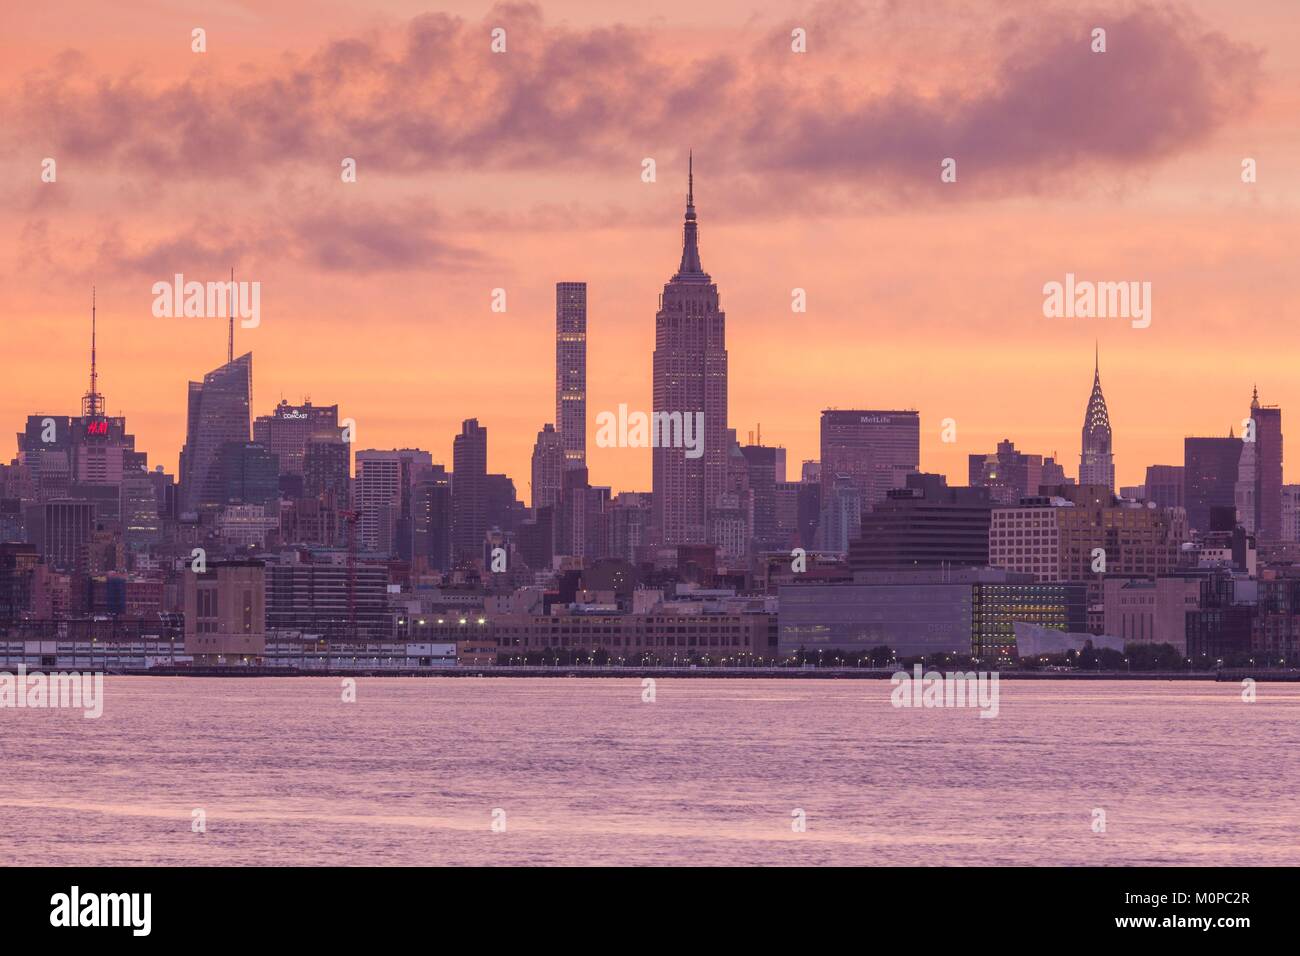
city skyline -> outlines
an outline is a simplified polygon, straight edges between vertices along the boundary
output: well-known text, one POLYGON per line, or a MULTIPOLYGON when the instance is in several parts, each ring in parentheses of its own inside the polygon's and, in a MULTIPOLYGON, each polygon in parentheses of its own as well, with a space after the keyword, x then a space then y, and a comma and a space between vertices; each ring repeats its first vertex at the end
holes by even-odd
MULTIPOLYGON (((1037 940, 1092 927, 1239 930, 1274 922, 1273 888, 1233 872, 1300 861, 1300 798, 1286 782, 1300 725, 1300 455, 1287 467, 1285 429, 1300 406, 1291 253, 1300 238, 1300 0, 813 0, 793 5, 665 0, 650 7, 571 0, 289 0, 195 4, 47 0, 6 12, 0 91, 0 426, 17 440, 0 444, 0 710, 7 746, 0 818, 12 864, 44 871, 18 897, 18 927, 191 935, 233 867, 529 867, 876 866, 915 869, 1057 867, 1067 881, 1030 877, 1012 931, 1037 940), (160 873, 202 867, 197 882, 160 873)), ((966 877, 939 891, 903 880, 884 901, 989 910, 966 877)), ((401 891, 357 911, 406 929, 416 892, 401 891)), ((291 891, 288 929, 329 924, 296 904, 319 893, 291 891)), ((282 896, 241 893, 249 920, 282 896)))
MULTIPOLYGON (((1105 474, 1108 466, 1112 475, 1121 474, 1114 464, 1087 465, 1089 450, 1094 448, 1098 463, 1114 457, 1107 449, 1111 448, 1113 437, 1110 426, 1107 406, 1100 381, 1100 347, 1095 345, 1093 381, 1085 412, 1082 443, 1083 452, 1079 457, 1080 464, 1074 476, 1067 469, 1064 475, 1080 484, 1098 483, 1109 487, 1117 495, 1122 487, 1138 487, 1145 484, 1148 468, 1179 467, 1186 457, 1185 443, 1187 439, 1204 439, 1208 433, 1191 433, 1181 437, 1177 459, 1166 462, 1151 462, 1133 466, 1138 473, 1134 482, 1123 482, 1117 476, 1108 481, 1105 474), (1085 470, 1090 480, 1084 482, 1085 470)), ((218 415, 208 426, 217 425, 227 433, 208 443, 212 446, 206 453, 209 458, 215 461, 216 451, 221 441, 233 439, 247 441, 252 427, 253 419, 273 417, 280 408, 298 408, 312 405, 311 392, 305 393, 301 405, 296 405, 282 396, 273 408, 261 413, 250 399, 254 384, 251 367, 252 355, 250 351, 221 365, 203 376, 204 383, 189 381, 190 399, 190 418, 198 422, 199 416, 197 401, 201 403, 204 386, 220 380, 232 369, 238 369, 244 393, 233 398, 234 405, 239 413, 236 420, 226 421, 218 415)), ((108 412, 103 394, 98 389, 99 377, 95 339, 97 302, 92 288, 92 342, 90 350, 90 388, 81 398, 81 417, 106 417, 116 420, 135 417, 125 412, 108 412)), ((435 452, 431 452, 426 442, 405 440, 386 446, 375 444, 365 445, 351 444, 350 454, 354 455, 360 452, 394 452, 417 449, 431 456, 431 460, 448 467, 454 458, 454 448, 457 435, 453 435, 451 441, 453 448, 442 458, 435 452)), ((151 455, 148 447, 140 447, 139 452, 149 456, 148 471, 162 470, 176 478, 188 507, 192 510, 194 492, 184 490, 187 484, 184 478, 185 446, 183 442, 175 466, 171 466, 151 455)), ((517 476, 506 469, 497 472, 518 480, 517 489, 529 488, 529 494, 519 498, 530 507, 537 507, 532 497, 532 487, 536 471, 535 453, 537 440, 541 439, 542 433, 541 428, 533 436, 535 442, 528 446, 528 463, 517 476)), ((780 442, 765 443, 761 441, 761 425, 757 432, 749 431, 749 444, 785 451, 782 460, 787 462, 786 476, 775 480, 799 480, 794 465, 799 461, 810 462, 820 465, 822 460, 819 447, 817 456, 791 460, 788 455, 788 448, 780 442), (759 436, 756 442, 755 433, 759 436)), ((1252 417, 1262 412, 1264 416, 1259 423, 1270 440, 1275 433, 1280 438, 1273 416, 1279 414, 1279 406, 1272 403, 1261 405, 1257 385, 1252 391, 1249 410, 1252 417)), ((560 397, 566 390, 561 387, 558 372, 562 356, 572 355, 561 347, 561 336, 558 330, 554 333, 557 343, 555 365, 557 376, 555 389, 556 411, 560 412, 562 407, 560 397)), ((954 474, 929 466, 922 460, 914 470, 925 473, 942 475, 951 483, 956 483, 966 472, 966 468, 958 468, 954 474)), ((1251 516, 1243 519, 1248 530, 1254 530, 1256 520, 1262 520, 1252 489, 1250 499, 1244 503, 1251 516)), ((688 230, 688 236, 683 253, 683 263, 690 257, 694 268, 699 268, 698 252, 694 246, 694 241, 688 230)), ((822 408, 819 412, 823 422, 819 429, 818 443, 824 443, 824 419, 828 412, 852 412, 852 409, 822 408)), ((587 452, 585 435, 579 440, 583 450, 572 459, 573 464, 585 467, 584 463, 587 452)), ((1054 450, 1050 455, 1039 451, 1034 453, 1045 459, 1050 457, 1056 459, 1058 466, 1062 459, 1069 460, 1073 452, 1062 455, 1054 450)), ((1285 482, 1273 475, 1269 491, 1274 492, 1268 500, 1281 494, 1281 487, 1285 482)), ((558 297, 563 289, 581 286, 585 294, 585 283, 557 282, 556 287, 558 297)), ((564 447, 561 434, 552 422, 544 422, 547 431, 553 431, 562 452, 564 447)), ((611 487, 612 493, 617 494, 625 492, 646 492, 645 488, 631 487, 627 488, 611 487)), ((1244 426, 1246 417, 1228 426, 1229 436, 1235 435, 1240 426, 1244 426)), ((233 326, 228 333, 227 349, 229 355, 233 356, 234 348, 233 326)), ((634 447, 614 449, 621 452, 638 451, 647 455, 653 450, 649 448, 638 449, 634 447)), ((1279 519, 1275 509, 1268 517, 1268 524, 1275 527, 1279 519)), ((43 413, 67 417, 60 409, 45 409, 43 413)), ((1017 439, 1013 436, 999 439, 993 443, 998 446, 1010 440, 1014 444, 1017 439)), ((689 213, 688 226, 694 225, 694 207, 689 205, 689 213)), ((587 420, 586 432, 597 430, 594 420, 587 420)), ((488 458, 502 453, 489 445, 487 449, 488 458)), ((737 440, 744 438, 739 428, 733 424, 729 428, 737 433, 737 440)), ((477 428, 477 419, 463 419, 460 423, 462 427, 473 421, 477 428)), ((986 451, 968 453, 975 457, 984 457, 986 451)), ((921 414, 916 408, 909 408, 905 414, 921 414)), ((699 275, 707 283, 710 277, 701 271, 699 275)), ((570 395, 583 396, 583 391, 570 391, 570 395)), ((583 355, 583 380, 585 381, 586 363, 583 355)), ((556 311, 558 317, 561 308, 557 297, 556 311)), ((337 416, 338 406, 336 402, 331 407, 337 416)), ((673 282, 678 282, 681 272, 673 276, 673 282)), ((515 453, 511 450, 505 457, 513 458, 515 453)), ((826 485, 827 479, 823 474, 822 485, 826 485)), ((1245 447, 1253 449, 1253 443, 1247 443, 1245 447)), ((1033 450, 1022 447, 1019 451, 1024 452, 1033 450)), ((589 417, 593 419, 598 412, 593 412, 589 417)), ((1277 465, 1282 465, 1285 461, 1278 461, 1277 465)), ((725 350, 723 361, 725 370, 725 350)), ((924 428, 920 433, 924 437, 924 428)), ((254 436, 254 442, 260 441, 254 436)), ((591 447, 600 447, 598 443, 591 447)), ((600 478, 595 475, 588 478, 600 478)), ((707 538, 707 533, 700 538, 707 538)), ((870 506, 871 500, 865 503, 870 506)), ((15 446, 16 451, 22 450, 15 446)))
MULTIPOLYGON (((167 91, 229 75, 243 54, 267 83, 279 69, 264 50, 295 52, 313 77, 323 72, 331 38, 359 35, 363 24, 343 17, 296 33, 270 30, 232 55, 241 26, 213 18, 207 60, 132 21, 136 49, 148 50, 156 65, 125 89, 124 122, 84 142, 68 124, 20 108, 11 94, 50 52, 27 11, 18 14, 15 35, 34 39, 0 72, 15 130, 29 131, 32 146, 4 151, 4 193, 21 217, 8 250, 5 308, 26 320, 6 323, 9 387, 0 398, 0 417, 16 422, 33 406, 62 409, 84 389, 84 289, 98 286, 100 381, 112 414, 126 414, 151 461, 174 471, 185 424, 173 411, 179 384, 219 365, 228 320, 152 317, 149 286, 177 271, 217 281, 230 269, 265 286, 263 323, 237 332, 239 350, 259 358, 252 410, 263 415, 281 398, 333 403, 358 422, 358 449, 418 445, 447 462, 460 421, 474 416, 493 433, 491 467, 523 484, 554 381, 549 341, 556 281, 588 283, 588 425, 599 410, 650 406, 653 305, 666 268, 677 260, 682 168, 693 145, 708 189, 708 266, 728 295, 731 426, 742 436, 758 428, 794 462, 817 457, 817 416, 824 407, 917 408, 921 414, 921 468, 959 478, 969 453, 987 453, 1003 438, 1072 466, 1088 352, 1101 340, 1119 486, 1141 483, 1147 465, 1180 461, 1183 437, 1240 430, 1242 397, 1257 381, 1267 403, 1295 405, 1283 303, 1296 192, 1284 172, 1300 155, 1280 97, 1295 69, 1267 14, 1227 22, 1225 4, 1207 3, 1173 25, 1123 4, 1103 4, 1112 31, 1130 39, 1105 53, 1107 68, 1140 83, 1130 50, 1164 30, 1173 53, 1154 59, 1156 79, 1186 71, 1177 91, 1147 76, 1151 101, 1192 111, 1202 123, 1194 135, 1124 111, 1108 85, 1096 95, 1112 113, 1088 113, 1094 141, 1138 123, 1130 149, 1068 161, 1037 137, 1027 148, 1039 165, 1023 169, 991 150, 992 135, 1021 86, 1004 66, 1033 46, 984 44, 989 31, 1015 19, 1016 7, 981 28, 973 15, 955 22, 976 32, 969 55, 991 60, 991 87, 944 107, 904 65, 917 46, 957 44, 956 35, 893 40, 860 83, 904 82, 941 128, 960 132, 982 108, 993 127, 937 139, 907 127, 897 152, 868 152, 854 171, 828 160, 830 147, 854 145, 874 100, 860 89, 851 128, 837 131, 804 99, 799 106, 822 131, 803 154, 773 118, 771 148, 742 149, 744 138, 721 121, 726 100, 684 104, 689 128, 637 130, 610 120, 563 151, 539 139, 531 162, 516 157, 527 142, 510 141, 498 162, 478 165, 470 154, 471 119, 455 114, 456 147, 380 161, 361 146, 273 152, 259 126, 239 157, 241 176, 220 156, 182 171, 164 155, 138 171, 124 157, 151 154, 139 128, 167 91), (1103 319, 1044 319, 1041 285, 1066 273, 1152 280, 1156 313, 1149 329, 1103 319), (281 211, 296 224, 278 258, 258 235, 287 162, 299 186, 285 193, 281 211), (230 230, 197 196, 219 186, 224 203, 254 229, 230 230), (440 203, 403 216, 404 203, 433 184, 440 203), (48 153, 59 159, 58 182, 43 184, 33 172, 48 153), (960 164, 957 182, 940 186, 939 161, 951 152, 960 164), (1118 202, 1098 204, 1097 170, 1106 169, 1118 202), (356 153, 358 182, 339 182, 338 160, 356 153), (303 203, 326 209, 310 231, 297 225, 303 203), (1242 157, 1259 158, 1259 182, 1241 183, 1242 157), (126 199, 147 182, 159 193, 151 204, 126 199), (492 289, 509 293, 507 313, 490 312, 492 289), (808 313, 789 311, 794 288, 806 290, 808 313), (1230 111, 1223 106, 1227 88, 1252 93, 1230 111), (957 442, 940 440, 943 419, 956 419, 957 442), (1190 189, 1203 206, 1189 215, 1179 200, 1190 189), (656 159, 657 180, 641 182, 645 157, 656 159)), ((525 38, 543 37, 548 51, 602 42, 598 21, 568 4, 550 4, 510 22, 514 44, 502 62, 476 56, 463 68, 485 82, 517 53, 530 77, 543 68, 525 38)), ((851 50, 834 35, 883 36, 890 13, 827 14, 807 15, 812 47, 806 59, 775 66, 816 89, 851 50)), ((71 116, 95 119, 92 77, 123 83, 129 59, 88 52, 32 94, 67 93, 71 116)), ((769 43, 786 22, 773 17, 746 28, 703 23, 686 48, 692 63, 769 43)), ((649 451, 587 448, 592 480, 620 491, 652 487, 649 451)), ((376 52, 404 63, 401 46, 438 25, 390 5, 373 41, 376 52)), ((1067 59, 1058 77, 1039 56, 1029 63, 1059 97, 1101 81, 1088 60, 1067 59)), ((1029 33, 1059 51, 1081 25, 1052 7, 1029 33)), ((633 21, 621 43, 647 65, 665 62, 660 42, 633 21)), ((480 14, 454 13, 441 25, 458 42, 486 33, 480 14)), ((753 80, 746 72, 724 92, 737 97, 753 80)), ((699 15, 678 7, 677 22, 693 25, 699 15)))

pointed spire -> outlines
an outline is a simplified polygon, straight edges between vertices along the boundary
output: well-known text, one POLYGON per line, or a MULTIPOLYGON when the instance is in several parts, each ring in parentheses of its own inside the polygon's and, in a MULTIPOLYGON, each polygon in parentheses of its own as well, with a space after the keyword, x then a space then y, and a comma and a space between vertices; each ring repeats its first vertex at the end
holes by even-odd
POLYGON ((83 396, 82 405, 82 414, 84 418, 103 417, 105 405, 103 396, 98 393, 97 382, 97 289, 92 285, 92 335, 89 391, 83 396))
POLYGON ((693 150, 688 150, 688 181, 687 210, 686 219, 696 219, 693 200, 693 150))
POLYGON ((683 251, 677 277, 690 277, 707 278, 701 265, 698 248, 698 229, 693 198, 693 151, 688 151, 688 188, 684 227, 684 236, 683 251))
POLYGON ((97 384, 97 288, 92 284, 92 339, 90 381, 90 390, 92 394, 96 392, 97 384))
POLYGON ((1114 482, 1114 470, 1112 448, 1112 433, 1107 407, 1100 382, 1099 369, 1099 345, 1095 345, 1094 381, 1085 414, 1082 432, 1082 444, 1080 461, 1079 484, 1103 484, 1113 490, 1114 482))
POLYGON ((1085 414, 1084 432, 1085 446, 1092 442, 1098 443, 1097 448, 1103 442, 1108 447, 1111 432, 1107 408, 1099 377, 1099 357, 1095 365, 1093 386, 1085 414))
POLYGON ((1251 407, 1253 409, 1258 409, 1260 406, 1258 396, 1258 389, 1256 384, 1253 389, 1251 407))

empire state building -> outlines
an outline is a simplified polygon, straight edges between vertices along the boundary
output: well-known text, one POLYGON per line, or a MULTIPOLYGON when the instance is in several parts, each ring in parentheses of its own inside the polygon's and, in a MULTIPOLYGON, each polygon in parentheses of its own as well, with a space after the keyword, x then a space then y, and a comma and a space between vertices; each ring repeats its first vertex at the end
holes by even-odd
POLYGON ((697 220, 693 197, 693 156, 689 168, 682 257, 678 270, 664 286, 656 319, 656 345, 653 358, 653 429, 660 435, 662 421, 698 422, 702 413, 703 454, 688 454, 687 447, 667 447, 661 439, 653 449, 653 525, 661 546, 708 543, 709 513, 726 490, 727 442, 727 354, 725 346, 725 314, 720 308, 718 288, 702 267, 699 253, 697 220))

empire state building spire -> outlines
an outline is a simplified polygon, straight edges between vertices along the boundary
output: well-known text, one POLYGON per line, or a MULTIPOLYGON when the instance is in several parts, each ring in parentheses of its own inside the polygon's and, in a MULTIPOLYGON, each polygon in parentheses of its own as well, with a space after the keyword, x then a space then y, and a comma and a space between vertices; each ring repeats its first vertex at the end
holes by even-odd
POLYGON ((683 251, 679 268, 674 280, 698 281, 709 282, 709 277, 702 268, 698 247, 698 229, 693 198, 693 151, 688 154, 688 188, 684 227, 683 251))
POLYGON ((1100 382, 1098 352, 1095 362, 1093 387, 1086 410, 1082 433, 1082 444, 1079 479, 1079 485, 1093 484, 1104 485, 1113 492, 1114 488, 1114 469, 1112 447, 1112 433, 1106 404, 1100 382))

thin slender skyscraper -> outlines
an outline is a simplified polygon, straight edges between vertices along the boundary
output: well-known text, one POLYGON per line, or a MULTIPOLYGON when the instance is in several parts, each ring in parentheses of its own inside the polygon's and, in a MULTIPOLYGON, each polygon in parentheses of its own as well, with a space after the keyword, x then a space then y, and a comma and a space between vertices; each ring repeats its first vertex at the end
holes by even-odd
POLYGON ((693 426, 702 412, 703 454, 691 458, 683 447, 665 447, 662 438, 653 450, 653 525, 659 544, 666 546, 707 543, 710 510, 726 490, 727 444, 727 352, 725 346, 725 319, 716 285, 702 268, 698 245, 698 231, 693 196, 693 155, 690 160, 682 255, 678 271, 664 287, 656 320, 656 346, 653 359, 653 410, 656 416, 678 416, 693 426))
POLYGON ((1102 485, 1114 492, 1114 468, 1112 448, 1112 435, 1107 408, 1100 383, 1098 354, 1095 360, 1094 383, 1085 414, 1085 419, 1082 431, 1082 447, 1080 463, 1079 485, 1089 484, 1102 485))
POLYGON ((452 517, 453 561, 458 562, 465 560, 481 562, 484 556, 484 538, 487 526, 487 430, 478 424, 477 419, 466 419, 462 425, 462 432, 453 440, 452 517))
POLYGON ((556 286, 556 409, 555 426, 562 439, 566 469, 585 465, 587 291, 585 282, 558 282, 556 286))

